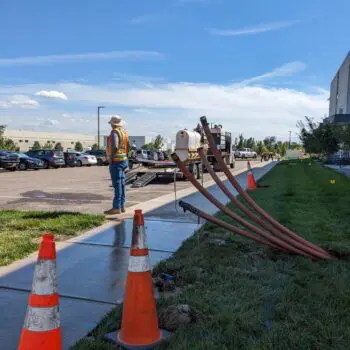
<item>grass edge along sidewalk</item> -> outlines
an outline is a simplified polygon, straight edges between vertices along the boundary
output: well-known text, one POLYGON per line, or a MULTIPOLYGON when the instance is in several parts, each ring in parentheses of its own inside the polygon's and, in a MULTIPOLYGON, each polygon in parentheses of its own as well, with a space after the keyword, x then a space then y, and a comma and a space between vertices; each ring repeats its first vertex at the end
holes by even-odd
POLYGON ((104 216, 100 215, 74 213, 72 212, 53 212, 31 211, 0 210, 0 266, 4 266, 29 255, 37 250, 40 242, 40 238, 43 232, 49 232, 55 235, 55 241, 61 241, 70 238, 86 231, 94 227, 99 226, 105 222, 104 216))
MULTIPOLYGON (((336 253, 341 259, 334 261, 313 261, 303 257, 284 254, 239 237, 211 224, 206 225, 183 244, 173 256, 156 267, 153 273, 165 272, 175 275, 180 294, 167 298, 160 298, 157 303, 159 312, 174 304, 189 304, 203 316, 197 322, 188 327, 180 329, 171 337, 169 343, 161 348, 182 350, 201 349, 348 349, 350 342, 350 292, 350 261, 350 229, 349 225, 350 203, 350 180, 342 175, 304 160, 300 161, 282 162, 264 177, 261 182, 271 187, 258 189, 252 196, 262 206, 277 219, 302 236, 336 253), (333 185, 329 180, 336 180, 333 185)), ((114 348, 102 339, 103 334, 120 327, 121 305, 103 319, 87 338, 81 340, 72 349, 77 350, 114 348)), ((220 213, 219 218, 232 222, 220 213)))

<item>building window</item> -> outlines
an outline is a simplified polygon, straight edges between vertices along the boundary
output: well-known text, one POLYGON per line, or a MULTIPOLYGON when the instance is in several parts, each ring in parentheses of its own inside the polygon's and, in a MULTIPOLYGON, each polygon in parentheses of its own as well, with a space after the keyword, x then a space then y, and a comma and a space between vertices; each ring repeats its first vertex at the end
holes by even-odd
POLYGON ((28 143, 30 141, 26 140, 25 139, 25 143, 28 143))
POLYGON ((24 140, 19 140, 20 143, 24 142, 22 141, 24 140))
POLYGON ((55 141, 52 141, 52 143, 55 143, 55 141))
POLYGON ((71 142, 72 145, 74 145, 74 142, 71 142))

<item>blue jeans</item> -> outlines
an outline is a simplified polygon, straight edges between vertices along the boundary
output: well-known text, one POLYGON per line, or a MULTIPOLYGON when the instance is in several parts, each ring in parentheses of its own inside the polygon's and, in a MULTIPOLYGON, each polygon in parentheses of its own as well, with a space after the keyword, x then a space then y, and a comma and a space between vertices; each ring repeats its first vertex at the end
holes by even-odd
POLYGON ((126 161, 110 163, 109 167, 113 188, 114 186, 114 191, 113 208, 116 209, 124 208, 125 206, 125 170, 128 166, 128 162, 126 159, 126 161))

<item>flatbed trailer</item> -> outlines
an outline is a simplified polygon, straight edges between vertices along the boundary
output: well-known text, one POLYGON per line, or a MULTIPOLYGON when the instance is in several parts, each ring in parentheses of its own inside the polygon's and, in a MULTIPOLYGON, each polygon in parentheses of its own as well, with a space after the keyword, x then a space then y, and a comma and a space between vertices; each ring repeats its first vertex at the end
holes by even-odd
MULTIPOLYGON (((174 178, 176 173, 176 179, 182 180, 184 177, 183 173, 177 168, 175 162, 171 161, 172 160, 157 161, 146 159, 134 158, 129 160, 129 170, 126 175, 126 179, 131 179, 127 183, 132 183, 132 187, 137 188, 144 187, 157 178, 163 177, 174 178)), ((200 167, 201 162, 198 160, 192 161, 188 164, 188 166, 191 172, 199 179, 201 174, 200 167)))

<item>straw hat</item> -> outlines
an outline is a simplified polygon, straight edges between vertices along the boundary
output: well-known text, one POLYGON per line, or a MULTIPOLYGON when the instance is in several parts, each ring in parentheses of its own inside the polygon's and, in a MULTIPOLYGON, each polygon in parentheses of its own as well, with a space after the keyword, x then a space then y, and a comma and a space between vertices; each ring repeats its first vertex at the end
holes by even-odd
POLYGON ((112 126, 122 126, 122 118, 120 116, 116 115, 117 116, 112 116, 109 122, 108 123, 112 126))

